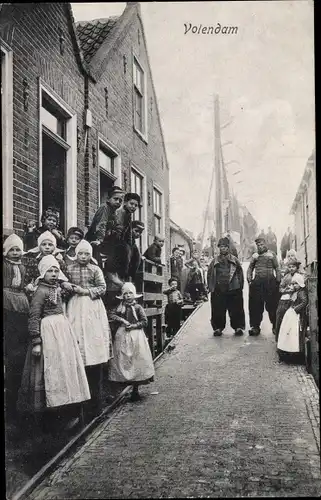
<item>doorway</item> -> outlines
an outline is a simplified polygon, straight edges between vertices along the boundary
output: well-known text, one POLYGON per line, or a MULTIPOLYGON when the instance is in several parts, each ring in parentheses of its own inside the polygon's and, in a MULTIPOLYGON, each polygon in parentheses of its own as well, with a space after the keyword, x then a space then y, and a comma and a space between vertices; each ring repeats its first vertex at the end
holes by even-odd
POLYGON ((52 138, 43 132, 42 135, 42 171, 43 211, 49 207, 55 207, 59 213, 60 217, 59 227, 64 233, 67 231, 66 224, 65 210, 66 188, 66 149, 59 144, 52 138))

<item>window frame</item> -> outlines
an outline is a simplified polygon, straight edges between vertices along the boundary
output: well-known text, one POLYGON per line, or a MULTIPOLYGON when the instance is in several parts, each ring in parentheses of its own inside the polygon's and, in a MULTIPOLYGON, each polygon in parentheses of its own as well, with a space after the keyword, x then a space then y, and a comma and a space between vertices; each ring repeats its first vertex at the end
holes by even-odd
POLYGON ((65 205, 65 222, 66 228, 77 225, 77 159, 78 155, 77 142, 77 115, 60 96, 56 94, 54 90, 49 87, 40 77, 39 79, 39 180, 39 222, 41 222, 41 215, 43 211, 43 200, 42 185, 43 179, 42 156, 42 132, 46 133, 60 145, 66 149, 66 154, 65 191, 64 195, 65 205), (42 108, 42 96, 44 92, 46 97, 66 120, 66 140, 51 130, 43 123, 42 108))
POLYGON ((156 216, 160 216, 161 220, 161 230, 160 234, 164 239, 164 245, 162 249, 162 262, 167 262, 167 243, 165 235, 165 195, 163 189, 157 184, 153 182, 152 186, 153 192, 152 198, 153 218, 153 231, 154 235, 152 236, 155 236, 155 214, 156 216), (157 191, 161 196, 161 202, 160 213, 155 212, 154 201, 154 191, 157 191))
POLYGON ((3 200, 2 204, 3 214, 3 232, 9 234, 13 231, 13 52, 10 46, 0 39, 0 47, 3 58, 1 62, 1 81, 2 79, 1 98, 2 104, 1 109, 2 131, 2 179, 3 185, 2 190, 3 200))
POLYGON ((147 143, 148 141, 148 109, 147 105, 148 101, 147 90, 147 78, 145 70, 139 59, 137 55, 133 51, 133 64, 132 62, 133 70, 133 77, 132 81, 133 89, 133 127, 137 134, 147 143), (140 94, 142 101, 142 106, 143 114, 142 121, 144 130, 140 130, 136 125, 136 94, 140 94), (135 78, 136 72, 136 67, 139 69, 142 75, 142 90, 136 84, 135 78))
POLYGON ((97 149, 98 153, 97 158, 98 158, 97 181, 98 190, 97 193, 98 206, 102 205, 101 204, 100 193, 100 173, 101 171, 106 175, 110 177, 118 187, 122 187, 121 162, 121 158, 120 153, 110 141, 108 141, 99 134, 98 133, 97 145, 97 149), (114 159, 114 174, 110 173, 110 172, 99 165, 99 151, 104 150, 110 152, 114 159))
POLYGON ((148 247, 148 227, 147 218, 148 214, 147 209, 147 184, 146 177, 144 174, 135 164, 131 163, 130 167, 130 171, 131 175, 130 180, 131 192, 136 192, 132 190, 132 173, 136 174, 137 176, 141 178, 142 184, 142 193, 141 202, 142 206, 141 211, 142 209, 142 214, 141 221, 144 222, 145 228, 143 232, 141 240, 142 246, 142 253, 144 253, 148 247))

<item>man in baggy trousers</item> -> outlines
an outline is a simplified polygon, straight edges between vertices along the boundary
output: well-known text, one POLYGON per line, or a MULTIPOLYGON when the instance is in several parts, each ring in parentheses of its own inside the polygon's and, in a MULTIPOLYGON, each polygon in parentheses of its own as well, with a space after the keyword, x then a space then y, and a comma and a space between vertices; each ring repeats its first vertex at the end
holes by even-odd
POLYGON ((263 318, 264 306, 267 311, 272 325, 273 333, 275 333, 276 317, 276 312, 279 299, 279 288, 281 277, 278 261, 275 253, 268 249, 264 238, 259 237, 255 241, 257 248, 257 252, 252 255, 247 274, 247 280, 249 284, 249 306, 250 326, 249 335, 255 336, 260 334, 261 329, 260 326, 263 318), (255 275, 253 280, 253 271, 255 271, 255 275))
POLYGON ((230 253, 229 240, 227 237, 219 239, 218 244, 220 254, 212 260, 209 266, 207 276, 208 287, 211 294, 211 322, 214 332, 214 336, 221 336, 226 324, 226 313, 228 310, 231 326, 235 331, 235 335, 242 335, 245 328, 245 318, 243 304, 243 293, 244 279, 242 266, 238 259, 230 253))

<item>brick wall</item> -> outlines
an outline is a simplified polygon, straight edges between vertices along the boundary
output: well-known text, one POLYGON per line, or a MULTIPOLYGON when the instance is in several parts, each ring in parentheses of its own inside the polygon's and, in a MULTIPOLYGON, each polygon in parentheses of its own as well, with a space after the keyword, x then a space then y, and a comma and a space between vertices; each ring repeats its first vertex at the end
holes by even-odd
MULTIPOLYGON (((147 229, 149 242, 154 235, 153 224, 153 183, 157 184, 164 193, 163 199, 165 210, 165 252, 167 263, 170 255, 169 214, 169 171, 166 162, 165 148, 162 140, 160 125, 156 109, 156 98, 152 86, 151 75, 149 71, 146 50, 141 32, 141 26, 138 16, 125 29, 110 55, 106 69, 97 84, 89 82, 89 107, 93 116, 93 125, 90 135, 88 147, 90 156, 92 151, 92 147, 98 145, 98 137, 110 143, 121 156, 121 185, 127 191, 131 191, 130 178, 130 170, 132 165, 137 167, 146 177, 147 197, 143 201, 147 209, 147 229), (133 51, 137 57, 147 76, 147 88, 148 136, 147 143, 138 135, 133 126, 133 51), (105 91, 106 87, 108 91, 108 114, 106 108, 105 91), (127 64, 124 68, 124 57, 127 64)), ((86 208, 86 223, 90 222, 98 204, 98 169, 94 166, 91 158, 88 164, 89 170, 87 175, 90 195, 87 199, 86 208)), ((168 266, 166 266, 166 282, 168 278, 168 266)))
MULTIPOLYGON (((14 28, 13 37, 10 44, 13 52, 13 216, 13 230, 21 235, 25 218, 38 219, 40 210, 39 203, 39 77, 77 114, 78 124, 82 131, 84 91, 83 76, 77 63, 65 5, 61 3, 49 3, 47 4, 27 4, 5 5, 1 13, 1 26, 9 22, 14 28), (25 79, 29 87, 29 109, 25 111, 23 93, 25 79), (60 29, 63 33, 65 49, 64 56, 60 54, 60 29)), ((80 225, 84 225, 84 195, 83 186, 84 182, 83 153, 78 154, 78 221, 80 225)))
POLYGON ((39 219, 41 207, 39 207, 39 114, 40 110, 39 89, 39 78, 54 92, 76 116, 80 134, 80 142, 77 157, 77 222, 80 227, 89 226, 98 205, 98 136, 109 142, 121 156, 121 185, 129 192, 130 188, 130 168, 133 163, 146 177, 146 187, 144 203, 146 207, 148 243, 153 239, 153 182, 163 190, 164 214, 166 270, 165 277, 166 282, 169 274, 170 239, 169 230, 169 173, 156 105, 156 101, 149 69, 141 22, 137 15, 127 24, 110 55, 106 69, 97 84, 84 75, 76 59, 75 46, 67 5, 62 3, 38 4, 8 4, 3 7, 0 27, 2 35, 5 30, 1 26, 9 25, 14 28, 10 43, 13 53, 13 203, 13 230, 21 235, 25 218, 39 219), (147 84, 148 142, 143 141, 133 128, 133 50, 146 74, 147 84), (84 129, 84 109, 88 106, 92 113, 93 125, 86 135, 84 129), (29 85, 29 101, 28 110, 24 109, 23 84, 24 79, 29 85), (64 35, 64 55, 60 52, 60 32, 64 35), (105 88, 108 88, 108 116, 105 104, 105 88), (127 63, 124 72, 124 55, 127 63))
POLYGON ((315 171, 313 171, 308 181, 307 190, 308 208, 308 222, 306 242, 306 249, 304 242, 304 232, 303 215, 302 217, 304 199, 302 193, 298 202, 294 216, 295 220, 295 232, 297 243, 297 255, 303 264, 305 264, 305 254, 307 254, 307 263, 308 265, 315 260, 317 260, 317 234, 316 211, 316 186, 315 171))

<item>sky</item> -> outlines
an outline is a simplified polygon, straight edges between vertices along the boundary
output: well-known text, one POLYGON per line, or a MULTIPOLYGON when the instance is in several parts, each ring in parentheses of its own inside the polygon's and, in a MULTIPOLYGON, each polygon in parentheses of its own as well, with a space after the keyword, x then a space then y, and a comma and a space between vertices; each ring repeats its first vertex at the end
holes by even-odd
MULTIPOLYGON (((154 83, 158 101, 170 170, 170 216, 178 224, 198 235, 202 230, 202 218, 205 210, 214 160, 214 94, 219 96, 221 125, 231 122, 222 132, 223 153, 230 185, 240 201, 246 205, 263 230, 270 225, 280 239, 292 220, 289 213, 307 161, 314 147, 315 135, 314 53, 313 0, 178 2, 141 2, 141 10, 154 83), (238 27, 237 34, 197 34, 185 30, 190 25, 216 26, 238 27)), ((75 21, 88 20, 122 14, 126 3, 72 3, 75 21)))

